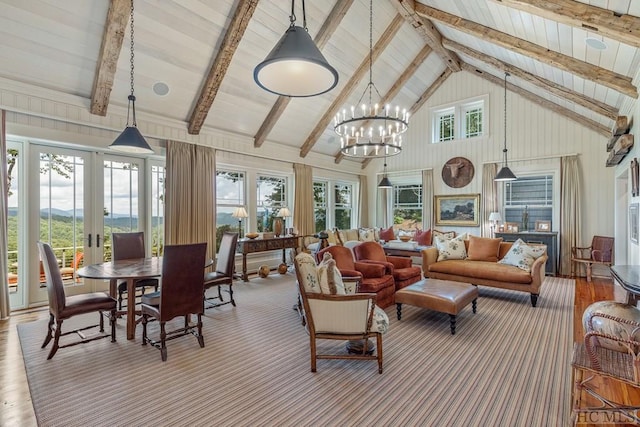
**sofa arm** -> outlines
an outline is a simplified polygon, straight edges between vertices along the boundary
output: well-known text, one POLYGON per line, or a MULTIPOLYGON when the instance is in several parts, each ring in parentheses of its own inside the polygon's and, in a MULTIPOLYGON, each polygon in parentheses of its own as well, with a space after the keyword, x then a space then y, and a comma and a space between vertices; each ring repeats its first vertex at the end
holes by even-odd
POLYGON ((387 256, 387 261, 393 264, 394 268, 408 268, 412 266, 412 262, 411 258, 406 257, 392 256, 387 256))
POLYGON ((393 274, 394 270, 394 267, 392 263, 384 261, 379 261, 363 259, 358 261, 358 263, 363 263, 370 264, 379 265, 383 267, 385 271, 384 274, 393 274))
POLYGON ((364 278, 379 278, 384 276, 385 274, 386 267, 380 264, 357 261, 356 260, 355 265, 356 270, 361 273, 364 278))
POLYGON ((431 248, 426 248, 421 251, 423 260, 422 263, 423 274, 426 278, 429 270, 429 266, 437 261, 438 255, 438 249, 434 247, 429 247, 431 248))
POLYGON ((538 294, 545 277, 545 272, 546 262, 549 257, 545 254, 536 259, 532 265, 531 270, 532 281, 531 284, 531 294, 538 294))
POLYGON ((353 278, 358 279, 362 279, 363 275, 360 271, 347 269, 341 269, 339 270, 343 279, 353 278))

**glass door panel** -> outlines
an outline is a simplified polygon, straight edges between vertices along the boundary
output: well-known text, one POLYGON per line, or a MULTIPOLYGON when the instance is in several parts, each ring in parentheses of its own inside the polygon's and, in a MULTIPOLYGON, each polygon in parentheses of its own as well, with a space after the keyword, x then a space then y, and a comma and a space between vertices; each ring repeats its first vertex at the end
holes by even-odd
POLYGON ((7 170, 9 179, 8 188, 8 249, 8 268, 7 275, 9 288, 10 308, 14 310, 27 307, 26 299, 27 293, 25 286, 28 282, 23 260, 24 222, 25 207, 23 186, 24 156, 22 143, 7 141, 7 170))
POLYGON ((162 256, 165 242, 164 239, 164 209, 165 169, 164 165, 151 164, 151 171, 151 253, 152 256, 162 256))

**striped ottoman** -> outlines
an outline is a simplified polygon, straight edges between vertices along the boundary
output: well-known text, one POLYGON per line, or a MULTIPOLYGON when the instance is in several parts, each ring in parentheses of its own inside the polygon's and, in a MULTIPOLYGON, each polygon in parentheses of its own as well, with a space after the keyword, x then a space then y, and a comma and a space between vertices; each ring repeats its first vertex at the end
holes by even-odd
POLYGON ((477 287, 471 284, 457 282, 437 279, 424 279, 420 281, 399 290, 395 294, 395 300, 397 307, 397 318, 401 321, 401 311, 403 303, 418 307, 425 308, 449 314, 451 333, 455 335, 456 319, 457 314, 466 306, 471 302, 473 313, 476 313, 478 293, 477 287))

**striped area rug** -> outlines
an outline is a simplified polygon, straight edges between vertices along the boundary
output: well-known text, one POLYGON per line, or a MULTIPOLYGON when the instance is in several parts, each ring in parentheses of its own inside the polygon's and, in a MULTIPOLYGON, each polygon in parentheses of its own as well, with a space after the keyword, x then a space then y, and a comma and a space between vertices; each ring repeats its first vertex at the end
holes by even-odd
POLYGON ((376 362, 362 361, 319 360, 317 373, 310 373, 308 338, 292 306, 297 296, 293 274, 276 275, 235 284, 237 308, 229 305, 208 311, 204 321, 205 349, 200 349, 194 337, 184 337, 168 342, 168 362, 162 363, 158 349, 140 346, 141 326, 133 342, 125 340, 124 324, 120 320, 116 344, 106 339, 60 350, 53 360, 46 360, 49 349, 39 349, 47 327, 44 321, 17 325, 36 417, 41 426, 135 426, 156 425, 179 426, 372 426, 563 426, 570 420, 570 365, 574 280, 547 277, 536 309, 531 307, 528 294, 481 287, 477 315, 468 306, 458 317, 456 336, 450 334, 448 315, 404 306, 402 321, 397 320, 394 307, 386 308, 392 324, 384 339, 384 374, 378 374, 376 362))

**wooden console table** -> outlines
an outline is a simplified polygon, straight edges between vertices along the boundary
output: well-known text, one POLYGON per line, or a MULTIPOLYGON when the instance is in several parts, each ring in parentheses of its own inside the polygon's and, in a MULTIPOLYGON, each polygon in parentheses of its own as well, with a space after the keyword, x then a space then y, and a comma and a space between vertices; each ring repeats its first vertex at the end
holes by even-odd
POLYGON ((243 259, 242 264, 242 280, 248 283, 247 264, 246 258, 249 253, 263 252, 282 249, 282 262, 286 264, 286 248, 297 248, 299 245, 299 240, 298 236, 286 236, 284 237, 266 239, 251 239, 245 238, 238 241, 237 247, 237 251, 242 254, 243 259))

